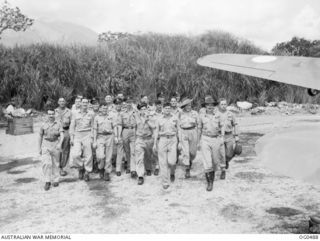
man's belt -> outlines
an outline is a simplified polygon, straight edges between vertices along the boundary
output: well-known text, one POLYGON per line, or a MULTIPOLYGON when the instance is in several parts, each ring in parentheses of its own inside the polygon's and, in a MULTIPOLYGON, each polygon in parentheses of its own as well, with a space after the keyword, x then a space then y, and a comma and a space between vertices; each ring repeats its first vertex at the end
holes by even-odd
POLYGON ((216 138, 220 135, 212 135, 203 133, 203 137, 204 136, 212 138, 216 138))
POLYGON ((112 135, 113 134, 112 130, 111 132, 106 132, 108 131, 104 132, 99 132, 96 134, 101 135, 112 135))
POLYGON ((176 135, 160 135, 160 138, 163 138, 161 137, 169 139, 172 138, 176 137, 176 135))
POLYGON ((194 126, 190 127, 181 127, 181 129, 186 130, 191 130, 197 128, 194 126))
POLYGON ((123 129, 134 129, 135 127, 134 126, 130 127, 128 126, 124 126, 123 129))
POLYGON ((135 137, 143 139, 148 139, 152 138, 152 135, 144 136, 138 136, 138 135, 135 137))
POLYGON ((44 140, 50 142, 55 142, 59 140, 57 139, 48 139, 44 138, 44 140))

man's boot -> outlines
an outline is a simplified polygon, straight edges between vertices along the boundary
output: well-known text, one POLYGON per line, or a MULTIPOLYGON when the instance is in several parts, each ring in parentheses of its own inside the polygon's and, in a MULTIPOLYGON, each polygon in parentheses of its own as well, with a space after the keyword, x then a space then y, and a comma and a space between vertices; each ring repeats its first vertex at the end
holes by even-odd
POLYGON ((108 173, 104 173, 104 180, 106 181, 110 181, 110 174, 108 173))
POLYGON ((187 179, 191 177, 190 173, 190 169, 189 166, 186 170, 185 177, 187 179))
POLYGON ((211 186, 210 177, 210 173, 205 173, 206 180, 207 182, 207 186, 206 190, 209 191, 213 190, 212 189, 211 186), (210 189, 211 187, 211 190, 210 189))
POLYGON ((142 185, 144 182, 144 178, 143 177, 139 177, 138 180, 138 185, 142 185))
POLYGON ((83 180, 84 176, 84 169, 79 169, 79 173, 78 177, 79 175, 79 180, 83 180))
POLYGON ((48 191, 50 189, 51 183, 50 182, 46 182, 44 188, 45 191, 48 191))
POLYGON ((131 178, 136 178, 137 176, 137 175, 136 171, 132 171, 131 174, 131 178))
POLYGON ((84 175, 84 181, 88 182, 90 180, 89 173, 86 171, 84 175))
POLYGON ((59 171, 60 175, 61 176, 66 176, 67 174, 67 172, 61 168, 60 169, 60 173, 59 171))
POLYGON ((100 179, 104 179, 104 174, 105 170, 104 169, 100 169, 99 172, 99 177, 100 179))
POLYGON ((223 180, 226 178, 226 171, 224 170, 221 171, 220 179, 223 180))

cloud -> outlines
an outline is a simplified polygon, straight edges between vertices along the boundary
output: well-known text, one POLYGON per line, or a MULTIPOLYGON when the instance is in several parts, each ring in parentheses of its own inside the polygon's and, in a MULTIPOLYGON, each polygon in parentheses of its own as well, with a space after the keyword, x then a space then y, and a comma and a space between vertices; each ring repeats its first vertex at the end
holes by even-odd
POLYGON ((243 38, 247 38, 259 46, 269 50, 276 42, 288 40, 294 35, 305 36, 309 38, 319 38, 320 27, 319 22, 320 1, 315 0, 202 0, 91 0, 8 0, 14 5, 19 6, 29 17, 55 20, 59 20, 76 23, 90 28, 97 32, 111 31, 144 32, 178 33, 197 34, 216 29, 228 31, 243 38))
POLYGON ((292 35, 294 35, 311 39, 320 39, 320 14, 313 9, 310 5, 306 5, 297 16, 293 19, 292 23, 291 30, 292 35))

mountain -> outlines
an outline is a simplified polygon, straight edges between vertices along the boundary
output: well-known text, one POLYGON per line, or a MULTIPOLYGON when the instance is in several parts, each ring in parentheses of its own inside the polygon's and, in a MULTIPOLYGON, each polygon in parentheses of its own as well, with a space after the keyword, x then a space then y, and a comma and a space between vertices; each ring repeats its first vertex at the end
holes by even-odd
POLYGON ((68 22, 54 21, 35 20, 34 24, 28 29, 24 32, 17 32, 10 30, 5 31, 1 37, 0 42, 6 46, 10 47, 16 45, 26 45, 45 42, 46 43, 50 43, 64 45, 76 44, 95 45, 98 39, 98 34, 89 28, 68 22))

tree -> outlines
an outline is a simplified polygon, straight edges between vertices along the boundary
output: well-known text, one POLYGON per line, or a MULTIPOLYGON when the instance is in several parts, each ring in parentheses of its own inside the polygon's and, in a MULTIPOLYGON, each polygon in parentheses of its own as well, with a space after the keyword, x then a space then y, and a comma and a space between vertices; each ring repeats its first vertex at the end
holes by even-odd
POLYGON ((301 56, 310 57, 310 52, 311 48, 315 45, 316 42, 313 42, 309 40, 307 40, 303 38, 294 37, 289 41, 287 42, 277 43, 275 47, 272 49, 272 53, 276 55, 282 55, 297 56, 301 56))
POLYGON ((1 38, 1 34, 6 30, 10 29, 16 31, 24 31, 33 24, 34 20, 34 19, 29 18, 23 14, 21 12, 19 8, 18 7, 12 8, 9 3, 5 1, 0 8, 0 40, 1 38))

